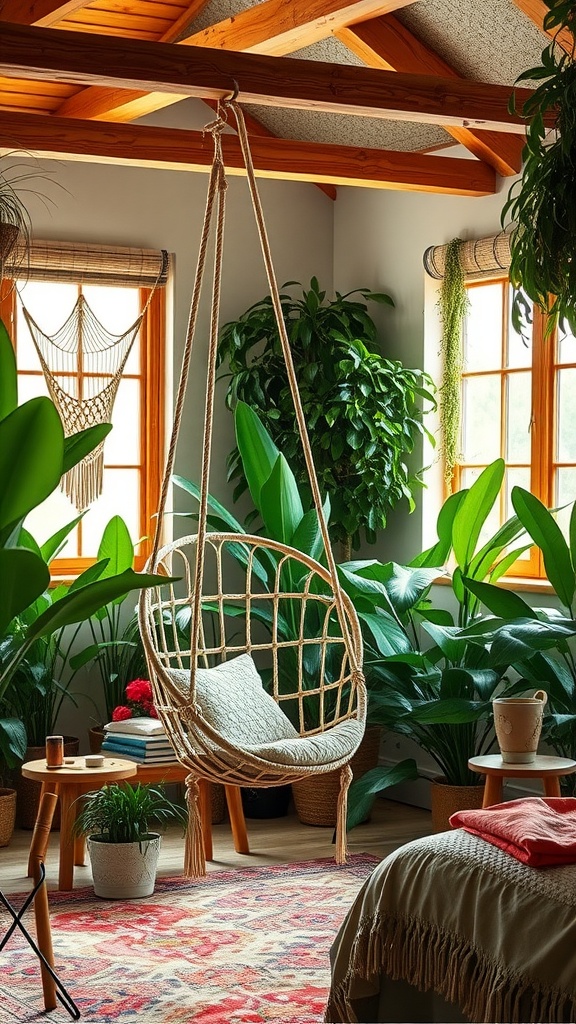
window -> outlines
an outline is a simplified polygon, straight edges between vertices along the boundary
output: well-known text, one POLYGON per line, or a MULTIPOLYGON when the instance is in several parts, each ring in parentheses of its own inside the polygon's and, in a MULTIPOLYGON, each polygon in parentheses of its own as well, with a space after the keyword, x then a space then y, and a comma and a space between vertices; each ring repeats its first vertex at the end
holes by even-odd
MULTIPOLYGON (((163 396, 165 332, 165 291, 161 288, 155 288, 124 369, 117 393, 112 417, 113 429, 105 442, 103 491, 71 535, 53 569, 59 575, 75 575, 94 561, 104 526, 114 514, 120 514, 126 522, 133 540, 148 538, 138 548, 136 568, 141 569, 149 551, 154 514, 157 509, 163 456, 163 396)), ((30 314, 48 335, 58 330, 70 314, 81 291, 102 324, 114 334, 122 334, 135 321, 150 297, 149 289, 128 285, 100 285, 30 280, 19 285, 22 298, 30 314)), ((11 325, 11 334, 17 356, 20 402, 48 392, 38 355, 22 311, 22 301, 17 290, 5 285, 0 311, 4 322, 11 325)), ((40 543, 79 514, 66 495, 60 489, 28 517, 26 526, 40 543)), ((79 390, 90 372, 79 359, 75 372, 58 375, 64 388, 71 392, 75 383, 79 390)))
MULTIPOLYGON (((510 497, 512 488, 517 485, 530 490, 549 507, 561 507, 576 498, 576 338, 555 334, 545 337, 545 318, 539 311, 534 311, 531 342, 527 344, 512 328, 510 313, 512 291, 507 278, 470 283, 467 287, 470 304, 463 337, 464 367, 462 383, 462 461, 455 474, 454 489, 469 486, 485 466, 500 456, 506 463, 505 483, 499 508, 494 509, 489 534, 514 513, 510 497)), ((546 576, 537 551, 533 549, 517 560, 511 570, 512 575, 539 578, 546 576)), ((559 512, 560 526, 567 528, 567 512, 559 512)))

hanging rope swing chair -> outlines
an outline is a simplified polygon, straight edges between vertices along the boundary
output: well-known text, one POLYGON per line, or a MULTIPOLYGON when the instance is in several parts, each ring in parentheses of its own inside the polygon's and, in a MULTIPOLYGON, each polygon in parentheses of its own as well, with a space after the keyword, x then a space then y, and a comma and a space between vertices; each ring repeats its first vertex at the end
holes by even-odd
POLYGON ((366 712, 366 693, 362 668, 362 637, 354 606, 339 584, 300 400, 241 108, 232 98, 219 107, 217 120, 207 127, 214 139, 214 154, 171 439, 162 487, 153 551, 146 570, 182 578, 180 583, 142 591, 139 607, 140 626, 158 713, 180 762, 191 771, 186 781, 189 818, 185 872, 190 878, 206 874, 199 804, 199 779, 227 785, 254 787, 278 786, 340 769, 335 855, 338 863, 346 862, 346 797, 352 775, 349 763, 363 736, 366 712), (207 522, 226 186, 220 137, 231 109, 236 120, 271 294, 326 557, 326 566, 291 547, 256 535, 207 532, 207 522), (213 213, 216 218, 211 322, 207 374, 203 454, 197 533, 159 547, 182 415, 213 213), (238 560, 245 565, 245 580, 238 584, 238 560), (262 565, 268 569, 267 587, 262 583, 262 565))

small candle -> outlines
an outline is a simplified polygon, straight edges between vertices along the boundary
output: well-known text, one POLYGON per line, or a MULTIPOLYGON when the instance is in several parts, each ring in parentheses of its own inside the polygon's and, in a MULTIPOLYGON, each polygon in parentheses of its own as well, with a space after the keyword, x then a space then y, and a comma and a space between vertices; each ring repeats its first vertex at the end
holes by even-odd
POLYGON ((46 736, 46 766, 54 768, 63 766, 64 742, 63 736, 46 736))
POLYGON ((87 768, 102 767, 104 764, 104 756, 99 754, 93 754, 91 755, 86 755, 85 760, 85 765, 87 768))

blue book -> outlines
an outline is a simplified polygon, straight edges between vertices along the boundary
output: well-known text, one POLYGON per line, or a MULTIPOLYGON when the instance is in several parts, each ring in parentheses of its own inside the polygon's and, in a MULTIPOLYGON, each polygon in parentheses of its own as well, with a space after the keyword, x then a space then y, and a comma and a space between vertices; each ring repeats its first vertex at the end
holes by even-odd
POLYGON ((140 750, 136 749, 132 746, 116 743, 112 743, 105 739, 102 745, 102 750, 117 754, 131 755, 135 758, 143 760, 149 757, 165 757, 170 760, 177 760, 172 747, 167 743, 162 747, 156 747, 151 750, 140 750))
POLYGON ((148 737, 138 736, 117 732, 107 732, 105 742, 119 743, 123 745, 133 747, 137 750, 145 750, 161 746, 165 746, 168 742, 166 734, 164 734, 148 737))

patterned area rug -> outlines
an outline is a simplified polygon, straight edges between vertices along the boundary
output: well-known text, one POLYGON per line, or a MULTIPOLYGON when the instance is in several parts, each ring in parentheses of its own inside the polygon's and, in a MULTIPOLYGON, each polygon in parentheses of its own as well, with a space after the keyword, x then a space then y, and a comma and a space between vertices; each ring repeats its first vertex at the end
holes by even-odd
MULTIPOLYGON (((83 1021, 93 1024, 190 1024, 263 1024, 318 1024, 322 1021, 329 985, 329 948, 346 913, 365 879, 371 874, 379 859, 366 855, 354 855, 345 867, 337 867, 331 859, 212 873, 198 883, 177 878, 158 880, 154 896, 137 901, 106 901, 95 898, 90 888, 50 896, 56 970, 80 1009, 83 1021)), ((44 1017, 38 963, 22 936, 14 935, 0 957, 0 1022, 59 1022, 71 1020, 61 1008, 44 1017)), ((0 934, 4 929, 8 915, 0 912, 0 934)))

